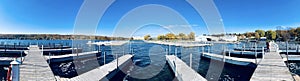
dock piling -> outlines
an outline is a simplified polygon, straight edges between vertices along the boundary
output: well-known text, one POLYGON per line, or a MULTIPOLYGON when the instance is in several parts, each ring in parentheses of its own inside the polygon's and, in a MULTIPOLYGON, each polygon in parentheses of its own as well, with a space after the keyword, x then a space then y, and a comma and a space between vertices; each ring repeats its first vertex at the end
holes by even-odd
POLYGON ((12 74, 11 72, 12 76, 11 74, 12 80, 13 81, 19 81, 19 76, 20 68, 19 70, 20 61, 19 63, 15 57, 14 61, 13 61, 10 63, 12 67, 12 74))
POLYGON ((255 60, 256 64, 258 64, 257 61, 257 44, 255 42, 255 60))
POLYGON ((192 53, 190 53, 190 66, 192 69, 192 53))
POLYGON ((50 59, 51 52, 50 54, 50 51, 48 56, 49 58, 48 63, 50 64, 51 57, 50 59))
POLYGON ((106 52, 103 52, 104 56, 104 65, 105 63, 106 52))

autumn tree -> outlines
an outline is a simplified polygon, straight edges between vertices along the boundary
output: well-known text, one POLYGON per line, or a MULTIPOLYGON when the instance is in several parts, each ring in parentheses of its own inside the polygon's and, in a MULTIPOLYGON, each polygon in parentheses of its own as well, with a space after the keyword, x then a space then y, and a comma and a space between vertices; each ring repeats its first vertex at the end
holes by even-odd
POLYGON ((149 34, 144 36, 144 40, 149 40, 151 37, 149 34))
POLYGON ((187 37, 184 33, 180 33, 175 37, 182 40, 186 40, 187 38, 187 37))
POLYGON ((188 36, 189 40, 195 40, 195 33, 194 32, 190 32, 190 34, 188 36))
POLYGON ((176 38, 175 34, 171 33, 167 33, 166 36, 167 41, 168 40, 172 40, 176 39, 176 38))
POLYGON ((157 38, 159 40, 165 40, 166 38, 166 36, 164 35, 158 35, 157 38))

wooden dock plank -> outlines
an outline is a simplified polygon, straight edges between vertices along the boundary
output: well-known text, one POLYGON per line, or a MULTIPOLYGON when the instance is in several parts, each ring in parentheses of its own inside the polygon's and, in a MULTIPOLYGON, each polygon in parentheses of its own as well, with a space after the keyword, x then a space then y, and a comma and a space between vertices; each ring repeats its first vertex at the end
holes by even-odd
POLYGON ((166 55, 166 58, 168 63, 172 68, 173 72, 174 72, 176 77, 177 77, 179 81, 207 81, 207 80, 191 68, 180 59, 177 57, 173 55, 166 55))
POLYGON ((269 52, 264 55, 264 59, 262 59, 262 60, 258 65, 250 80, 253 81, 294 81, 294 80, 290 72, 289 72, 288 68, 281 57, 278 52, 269 52))
POLYGON ((36 45, 32 45, 28 48, 31 50, 29 50, 27 55, 24 59, 23 64, 20 65, 20 81, 56 81, 56 80, 52 71, 50 67, 44 58, 41 54, 41 52, 38 46, 36 45))

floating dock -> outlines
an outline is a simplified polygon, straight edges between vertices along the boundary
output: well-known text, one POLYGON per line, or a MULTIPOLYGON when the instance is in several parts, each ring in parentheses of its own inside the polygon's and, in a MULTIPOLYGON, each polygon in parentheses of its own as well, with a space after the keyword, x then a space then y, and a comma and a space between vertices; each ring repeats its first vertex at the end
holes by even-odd
POLYGON ((278 45, 274 44, 269 45, 271 46, 270 50, 272 51, 270 52, 265 53, 264 57, 260 63, 259 63, 252 76, 250 80, 251 81, 294 81, 294 80, 288 68, 284 62, 284 61, 277 50, 278 50, 278 45))
POLYGON ((54 62, 69 61, 75 59, 73 58, 79 59, 84 58, 95 57, 97 53, 100 53, 97 51, 93 51, 89 52, 85 52, 81 53, 69 54, 62 55, 52 56, 43 56, 48 60, 50 60, 50 62, 54 62))
MULTIPOLYGON (((106 81, 107 79, 107 81, 109 80, 105 77, 109 74, 115 70, 117 70, 117 60, 115 60, 109 63, 99 67, 87 72, 72 78, 60 78, 57 80, 62 81, 97 81, 102 80, 106 81)), ((123 56, 118 58, 118 67, 121 68, 123 67, 123 65, 129 62, 130 62, 129 60, 134 56, 130 55, 125 55, 123 56)))
POLYGON ((179 46, 186 47, 199 47, 212 45, 213 44, 207 43, 193 42, 189 41, 181 42, 170 42, 156 41, 144 41, 148 43, 153 43, 165 45, 179 46))
POLYGON ((166 55, 166 59, 168 63, 172 69, 175 74, 175 78, 176 76, 177 80, 182 81, 207 81, 207 80, 191 68, 185 63, 180 59, 177 57, 173 55, 166 55))
POLYGON ((207 53, 203 53, 203 56, 207 58, 210 58, 216 60, 222 61, 233 64, 242 65, 248 65, 250 63, 257 63, 262 59, 255 59, 243 58, 233 57, 227 56, 216 54, 207 53))
POLYGON ((46 61, 42 55, 42 53, 37 45, 30 45, 29 50, 27 55, 24 59, 23 63, 20 66, 20 81, 56 81, 56 80, 52 71, 49 65, 46 61))

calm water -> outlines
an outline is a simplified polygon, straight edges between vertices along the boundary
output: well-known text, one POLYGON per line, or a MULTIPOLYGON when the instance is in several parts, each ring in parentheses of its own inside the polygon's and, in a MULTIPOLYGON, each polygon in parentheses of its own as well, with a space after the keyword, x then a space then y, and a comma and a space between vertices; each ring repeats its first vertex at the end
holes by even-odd
MULTIPOLYGON (((208 80, 231 81, 233 80, 238 81, 248 81, 257 65, 251 64, 247 66, 242 66, 225 63, 213 60, 207 58, 201 57, 200 53, 202 52, 201 47, 187 48, 163 45, 153 44, 146 43, 142 41, 131 41, 131 43, 128 43, 122 46, 101 46, 100 49, 103 51, 97 55, 97 57, 87 59, 83 59, 74 61, 70 61, 55 63, 50 63, 51 68, 55 75, 68 78, 73 77, 102 65, 104 62, 103 55, 104 51, 106 55, 106 63, 110 62, 116 58, 116 55, 121 56, 125 54, 129 54, 133 51, 134 56, 132 59, 136 66, 132 66, 134 70, 132 71, 130 76, 125 76, 128 74, 121 71, 117 72, 117 73, 110 81, 116 81, 125 79, 129 81, 170 81, 175 78, 174 74, 168 65, 165 60, 166 51, 167 49, 169 54, 175 54, 175 50, 177 56, 182 59, 185 63, 190 64, 189 58, 191 53, 193 55, 192 68, 205 78, 206 76, 208 80), (145 77, 151 77, 149 78, 143 78, 141 79, 136 76, 141 75, 145 77), (147 69, 143 69, 148 67, 146 66, 150 66, 153 68, 147 69), (131 46, 132 50, 130 50, 131 46), (156 75, 152 76, 149 75, 156 75)), ((9 44, 20 43, 25 45, 28 44, 62 44, 68 46, 79 47, 84 49, 84 51, 93 51, 98 50, 100 46, 91 45, 87 45, 87 40, 76 41, 76 43, 72 42, 72 40, 0 40, 0 44, 9 44)), ((215 44, 210 47, 204 47, 205 51, 209 51, 213 53, 220 54, 223 50, 221 49, 231 49, 242 45, 228 44, 215 44)), ((6 77, 6 71, 2 68, 8 66, 1 66, 0 73, 0 77, 6 77)), ((246 46, 252 46, 250 44, 246 46)))

